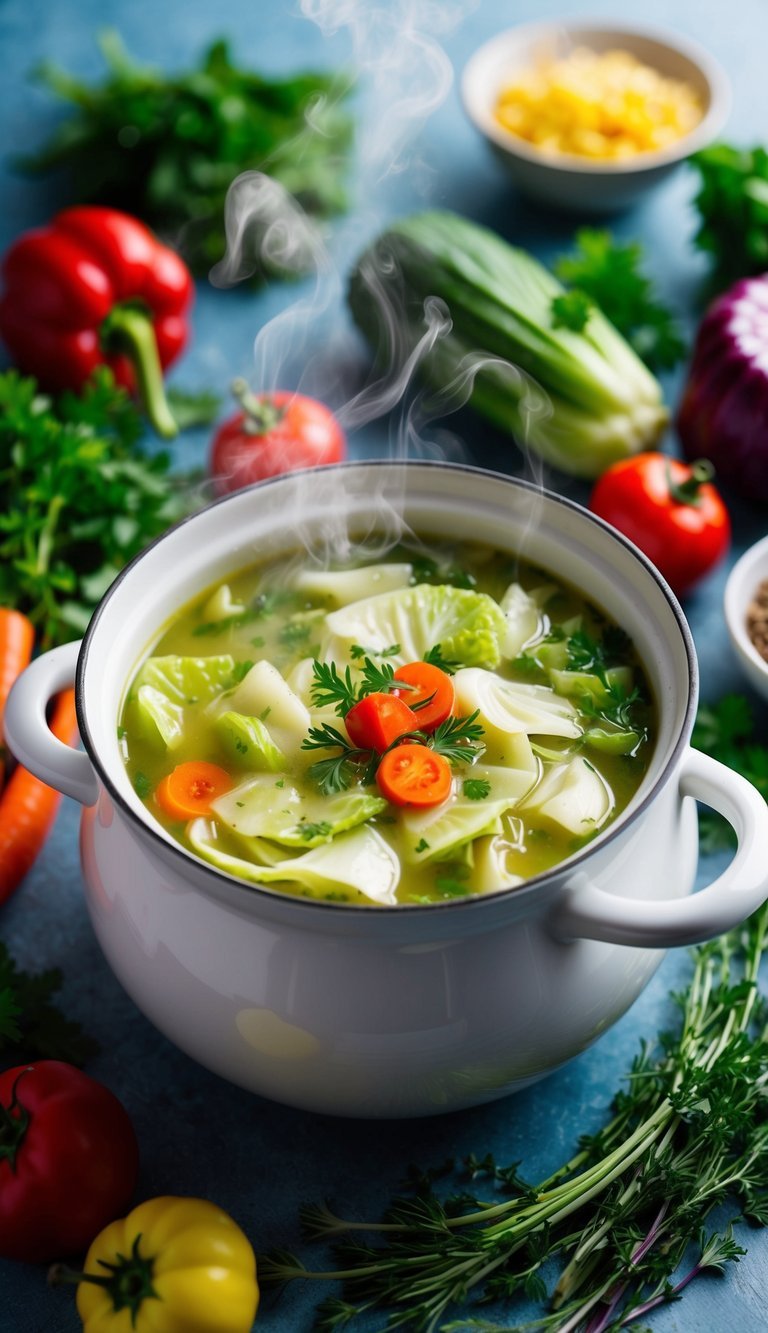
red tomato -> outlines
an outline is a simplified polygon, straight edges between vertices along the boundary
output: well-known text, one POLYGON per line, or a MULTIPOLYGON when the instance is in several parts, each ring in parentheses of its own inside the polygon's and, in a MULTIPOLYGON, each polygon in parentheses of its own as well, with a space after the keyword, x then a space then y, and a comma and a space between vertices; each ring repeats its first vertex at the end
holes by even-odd
POLYGON ((381 753, 400 736, 420 729, 419 719, 404 702, 393 694, 372 693, 359 700, 346 714, 344 720, 349 737, 353 744, 363 750, 370 749, 381 753))
POLYGON ((454 705, 455 693, 453 682, 448 674, 433 664, 419 660, 400 667, 394 673, 394 679, 403 683, 408 689, 393 691, 397 696, 402 698, 416 714, 418 728, 429 733, 450 716, 454 705))
POLYGON ((647 452, 611 465, 595 484, 589 507, 635 543, 652 561, 676 593, 682 594, 723 558, 729 546, 731 528, 728 512, 718 492, 708 479, 712 474, 709 465, 703 462, 688 464, 656 452, 647 452))
POLYGON ((131 1122, 120 1101, 105 1087, 64 1061, 38 1061, 31 1065, 17 1067, 0 1074, 0 1256, 31 1262, 48 1262, 85 1250, 106 1224, 123 1214, 134 1190, 138 1169, 138 1148, 131 1122))
POLYGON ((232 389, 243 408, 217 429, 212 445, 209 470, 218 494, 223 495, 278 474, 309 467, 339 462, 344 458, 346 450, 345 436, 330 409, 318 401, 289 391, 277 391, 261 395, 252 395, 243 381, 236 381, 232 389))

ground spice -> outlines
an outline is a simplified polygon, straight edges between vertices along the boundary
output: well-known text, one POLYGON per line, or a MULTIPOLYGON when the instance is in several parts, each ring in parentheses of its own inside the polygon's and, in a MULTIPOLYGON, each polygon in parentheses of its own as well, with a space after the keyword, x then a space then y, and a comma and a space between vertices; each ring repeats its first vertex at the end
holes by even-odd
POLYGON ((750 639, 760 655, 768 662, 768 579, 764 579, 758 586, 747 610, 746 621, 747 629, 750 639))

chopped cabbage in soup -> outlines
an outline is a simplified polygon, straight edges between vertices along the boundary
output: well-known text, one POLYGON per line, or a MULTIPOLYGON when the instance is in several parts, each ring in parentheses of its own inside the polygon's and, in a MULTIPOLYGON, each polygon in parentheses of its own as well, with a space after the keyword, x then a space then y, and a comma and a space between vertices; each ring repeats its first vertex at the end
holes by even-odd
POLYGON ((247 883, 306 897, 358 905, 432 903, 519 886, 579 851, 626 808, 644 777, 652 747, 655 717, 646 676, 628 637, 580 594, 542 570, 480 545, 434 544, 394 550, 390 557, 325 571, 294 555, 237 575, 207 592, 172 622, 131 680, 117 733, 133 786, 155 819, 191 853, 247 883))

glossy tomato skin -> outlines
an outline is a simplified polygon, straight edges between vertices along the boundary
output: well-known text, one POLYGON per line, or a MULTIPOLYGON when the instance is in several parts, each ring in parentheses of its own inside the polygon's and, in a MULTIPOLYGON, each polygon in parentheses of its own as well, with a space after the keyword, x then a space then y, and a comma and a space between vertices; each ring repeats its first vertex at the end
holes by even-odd
POLYGON ((269 394, 257 396, 256 401, 274 408, 280 418, 260 433, 248 428, 253 422, 246 411, 237 412, 220 426, 213 440, 209 469, 218 495, 223 495, 279 474, 310 467, 340 462, 346 455, 345 435, 329 408, 315 399, 287 391, 275 391, 269 394))
POLYGON ((723 558, 730 543, 731 527, 728 512, 716 488, 708 481, 701 482, 696 491, 696 503, 677 500, 670 490, 690 482, 695 466, 656 452, 647 452, 614 464, 598 479, 590 500, 590 509, 633 541, 651 560, 676 593, 683 594, 723 558))
MULTIPOLYGON (((7 1156, 0 1157, 0 1256, 30 1262, 49 1262, 82 1252, 106 1224, 124 1212, 134 1190, 138 1171, 138 1145, 126 1109, 108 1089, 64 1061, 40 1061, 0 1073, 0 1102, 7 1118, 15 1093, 18 1106, 9 1113, 15 1122, 25 1112, 30 1119, 16 1149, 14 1165, 7 1156)), ((9 1133, 6 1118, 0 1114, 0 1153, 9 1133)))

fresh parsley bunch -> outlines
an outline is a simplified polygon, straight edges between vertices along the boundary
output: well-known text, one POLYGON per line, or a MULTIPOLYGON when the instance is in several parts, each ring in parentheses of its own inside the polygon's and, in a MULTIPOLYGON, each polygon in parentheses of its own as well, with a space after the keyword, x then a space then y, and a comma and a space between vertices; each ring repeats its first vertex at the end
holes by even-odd
POLYGON ((78 637, 85 630, 92 612, 122 566, 158 535, 183 511, 179 493, 170 483, 168 455, 145 456, 138 445, 145 426, 127 392, 116 385, 110 372, 104 367, 81 395, 66 393, 55 402, 38 392, 36 381, 12 370, 0 375, 0 605, 16 608, 33 620, 42 650, 78 637))
POLYGON ((51 969, 32 975, 21 970, 0 940, 0 1068, 8 1068, 37 1058, 62 1060, 80 1066, 99 1049, 97 1043, 83 1033, 79 1025, 65 1018, 51 1001, 63 982, 59 969, 51 969))
POLYGON ((308 72, 272 80, 235 64, 223 39, 210 45, 198 67, 170 74, 138 64, 128 55, 117 32, 105 31, 98 40, 109 71, 101 84, 93 86, 48 63, 37 71, 38 80, 74 108, 40 152, 19 162, 21 169, 38 174, 63 166, 70 173, 72 202, 107 204, 137 215, 177 246, 194 272, 204 275, 225 252, 224 203, 230 183, 245 170, 260 170, 279 182, 308 213, 324 216, 343 211, 347 203, 345 177, 353 124, 341 104, 350 86, 331 74, 308 72))

